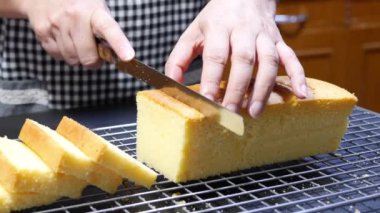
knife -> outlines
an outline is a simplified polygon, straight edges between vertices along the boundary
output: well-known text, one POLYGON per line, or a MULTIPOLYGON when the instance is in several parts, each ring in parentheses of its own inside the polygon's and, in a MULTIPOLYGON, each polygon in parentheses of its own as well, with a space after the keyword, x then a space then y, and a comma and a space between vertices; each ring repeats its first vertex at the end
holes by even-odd
POLYGON ((136 59, 127 62, 125 61, 119 60, 115 53, 106 41, 100 38, 97 38, 97 47, 100 58, 110 63, 114 63, 120 71, 127 73, 140 80, 162 91, 168 95, 194 108, 207 117, 215 117, 220 125, 240 136, 244 135, 244 124, 242 116, 234 112, 228 110, 217 103, 210 100, 161 73, 160 72, 136 59))

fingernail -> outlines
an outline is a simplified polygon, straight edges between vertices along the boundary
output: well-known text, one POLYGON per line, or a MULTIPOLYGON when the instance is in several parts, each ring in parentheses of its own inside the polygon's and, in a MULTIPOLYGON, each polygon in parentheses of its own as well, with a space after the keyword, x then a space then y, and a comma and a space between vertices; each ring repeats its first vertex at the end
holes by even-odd
POLYGON ((135 57, 135 53, 133 49, 131 48, 125 48, 125 51, 124 49, 123 54, 121 58, 124 61, 128 61, 132 60, 135 57))
POLYGON ((233 104, 228 104, 226 107, 227 109, 233 112, 237 112, 238 110, 238 109, 237 105, 233 104))
POLYGON ((258 101, 254 101, 250 108, 249 107, 249 112, 252 118, 258 118, 261 113, 263 110, 264 105, 263 102, 258 101))
POLYGON ((129 49, 129 51, 127 53, 127 60, 131 60, 135 57, 135 53, 133 49, 129 49))
POLYGON ((304 97, 307 98, 308 96, 308 90, 306 85, 304 83, 301 87, 301 91, 304 97))

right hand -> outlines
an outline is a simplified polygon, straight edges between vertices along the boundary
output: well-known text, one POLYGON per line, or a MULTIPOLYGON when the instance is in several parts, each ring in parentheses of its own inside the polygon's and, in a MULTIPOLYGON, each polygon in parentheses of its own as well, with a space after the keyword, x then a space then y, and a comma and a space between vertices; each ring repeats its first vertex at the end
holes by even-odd
POLYGON ((112 16, 104 0, 34 0, 32 1, 26 1, 23 9, 25 14, 28 18, 43 48, 52 56, 57 59, 62 59, 71 65, 76 65, 81 64, 88 68, 96 68, 101 65, 97 50, 95 39, 95 35, 105 39, 116 53, 120 59, 127 61, 134 58, 135 53, 131 45, 118 24, 112 16))
POLYGON ((213 0, 208 3, 182 35, 168 59, 165 70, 167 75, 178 81, 182 81, 184 74, 192 60, 201 53, 203 57, 203 63, 200 93, 212 100, 218 100, 220 92, 220 84, 229 56, 231 56, 231 67, 225 94, 221 105, 232 111, 239 112, 241 107, 246 107, 251 117, 256 118, 262 113, 275 84, 279 62, 282 62, 292 82, 292 88, 298 98, 306 98, 308 94, 304 70, 293 50, 284 42, 275 22, 276 0, 213 0), (255 64, 259 64, 255 81, 251 80, 255 64), (252 82, 253 89, 248 88, 252 82))

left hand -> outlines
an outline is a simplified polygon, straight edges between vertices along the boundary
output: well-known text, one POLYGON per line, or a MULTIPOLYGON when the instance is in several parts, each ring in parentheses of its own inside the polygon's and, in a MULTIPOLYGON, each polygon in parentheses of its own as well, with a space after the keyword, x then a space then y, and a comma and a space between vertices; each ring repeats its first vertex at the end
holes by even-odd
POLYGON ((307 94, 307 87, 303 68, 292 49, 285 44, 274 21, 276 6, 275 0, 211 0, 186 30, 180 38, 168 59, 165 70, 167 75, 178 81, 183 81, 183 75, 194 58, 202 53, 203 63, 201 82, 201 94, 212 100, 216 100, 218 96, 220 83, 226 63, 230 56, 232 64, 226 93, 221 104, 232 111, 238 112, 242 106, 242 102, 250 84, 255 63, 257 57, 258 69, 253 91, 249 91, 250 95, 248 105, 248 110, 251 116, 255 118, 262 112, 275 83, 279 62, 283 64, 292 82, 293 91, 298 98, 305 98, 307 94))

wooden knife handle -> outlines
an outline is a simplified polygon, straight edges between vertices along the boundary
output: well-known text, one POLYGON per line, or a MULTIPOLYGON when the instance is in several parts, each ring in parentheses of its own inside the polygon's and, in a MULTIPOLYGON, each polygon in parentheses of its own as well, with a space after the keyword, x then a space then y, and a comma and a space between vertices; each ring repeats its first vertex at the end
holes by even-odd
POLYGON ((104 39, 97 37, 96 36, 97 49, 99 57, 104 60, 110 63, 115 63, 117 60, 117 56, 114 51, 113 51, 111 47, 104 39))

